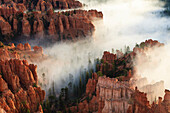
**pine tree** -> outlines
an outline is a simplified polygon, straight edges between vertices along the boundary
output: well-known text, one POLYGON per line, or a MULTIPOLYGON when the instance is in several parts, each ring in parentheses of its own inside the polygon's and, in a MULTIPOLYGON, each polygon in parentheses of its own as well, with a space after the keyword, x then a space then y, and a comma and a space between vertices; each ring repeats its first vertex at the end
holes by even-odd
POLYGON ((112 52, 114 55, 114 49, 112 47, 112 52))
POLYGON ((103 76, 102 72, 100 71, 98 71, 97 74, 99 76, 103 76))
POLYGON ((86 75, 86 84, 87 84, 89 77, 89 72, 87 70, 86 75))
POLYGON ((69 88, 65 87, 65 102, 67 102, 69 97, 68 96, 68 89, 69 88))
POLYGON ((64 106, 64 103, 62 99, 62 95, 60 93, 59 100, 59 109, 62 110, 64 106))
POLYGON ((49 88, 49 96, 51 96, 52 95, 51 88, 49 88))
POLYGON ((136 43, 135 47, 139 48, 139 45, 136 43))
POLYGON ((128 45, 126 50, 128 54, 130 51, 130 47, 128 45))
POLYGON ((81 78, 80 76, 79 85, 79 98, 81 96, 82 92, 82 83, 81 78))
POLYGON ((76 85, 74 83, 73 90, 73 95, 76 96, 77 96, 77 94, 76 91, 77 93, 76 89, 76 85))
POLYGON ((55 85, 53 80, 52 87, 52 92, 53 90, 52 94, 53 92, 53 96, 55 96, 55 88, 54 84, 55 85))

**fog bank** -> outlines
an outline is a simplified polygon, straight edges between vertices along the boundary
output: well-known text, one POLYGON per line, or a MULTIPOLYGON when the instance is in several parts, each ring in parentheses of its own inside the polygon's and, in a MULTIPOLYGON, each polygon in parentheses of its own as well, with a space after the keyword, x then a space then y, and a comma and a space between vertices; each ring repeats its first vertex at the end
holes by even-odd
MULTIPOLYGON (((67 81, 70 74, 72 74, 75 78, 80 75, 80 69, 84 69, 88 67, 89 59, 93 62, 95 58, 101 58, 103 51, 108 50, 106 51, 111 51, 112 48, 117 49, 124 48, 125 44, 132 48, 135 44, 148 39, 156 39, 163 42, 166 42, 170 35, 167 30, 170 25, 169 18, 160 16, 159 13, 163 9, 160 2, 156 1, 136 0, 118 0, 103 2, 97 2, 93 1, 91 2, 79 0, 88 5, 87 7, 84 7, 84 9, 96 9, 103 12, 104 16, 104 20, 97 20, 93 22, 96 29, 95 33, 93 37, 86 37, 86 39, 74 43, 66 42, 57 43, 53 46, 48 48, 44 48, 44 53, 50 57, 46 60, 38 64, 38 74, 41 81, 42 77, 42 73, 45 73, 46 77, 44 89, 47 91, 51 84, 54 80, 57 89, 59 89, 65 85, 67 85, 67 81), (159 3, 159 7, 157 4, 159 3)), ((138 73, 142 73, 142 71, 138 73)), ((157 72, 153 72, 157 74, 157 72)))
MULTIPOLYGON (((137 71, 136 70, 136 75, 141 75, 139 76, 144 77, 146 78, 148 82, 140 86, 137 84, 140 88, 142 86, 142 87, 148 84, 155 84, 156 82, 163 81, 165 86, 165 88, 170 90, 170 59, 169 61, 170 56, 170 52, 169 47, 170 49, 170 44, 168 41, 167 44, 161 47, 157 47, 151 48, 147 51, 145 51, 145 54, 138 54, 135 61, 134 60, 135 67, 137 71)), ((160 85, 154 85, 158 87, 156 88, 151 88, 155 90, 160 92, 156 95, 159 96, 163 96, 164 92, 164 86, 160 87, 160 85)), ((144 89, 143 90, 144 92, 144 89)))

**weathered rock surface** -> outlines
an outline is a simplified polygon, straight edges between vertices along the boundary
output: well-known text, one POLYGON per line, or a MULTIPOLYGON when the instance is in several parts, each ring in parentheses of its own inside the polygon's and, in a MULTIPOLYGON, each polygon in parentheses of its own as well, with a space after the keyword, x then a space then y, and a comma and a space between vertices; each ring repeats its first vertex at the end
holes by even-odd
MULTIPOLYGON (((88 104, 86 100, 80 103, 79 104, 78 106, 80 111, 79 112, 87 113, 88 111, 102 113, 112 113, 110 112, 121 113, 126 112, 128 108, 130 105, 129 101, 131 98, 131 94, 134 92, 133 89, 128 81, 118 81, 118 79, 112 78, 107 78, 106 76, 97 78, 97 76, 95 79, 96 74, 93 74, 93 78, 89 80, 86 86, 86 95, 88 95, 91 99, 88 104), (96 89, 93 88, 96 87, 96 89)), ((76 107, 72 107, 70 109, 72 110, 76 107)))
POLYGON ((79 37, 84 37, 88 35, 92 35, 94 31, 95 28, 91 20, 95 18, 103 18, 103 14, 94 10, 84 11, 86 10, 73 10, 64 12, 60 12, 56 13, 53 11, 56 9, 65 9, 78 8, 84 6, 79 1, 73 0, 4 0, 0 2, 0 41, 8 43, 11 42, 16 41, 27 41, 31 39, 44 39, 40 43, 44 42, 48 42, 52 43, 57 41, 66 40, 75 40, 79 37))
POLYGON ((147 99, 147 94, 139 91, 137 88, 136 86, 135 91, 136 92, 132 93, 132 97, 130 101, 132 105, 130 106, 129 107, 127 111, 127 113, 134 113, 132 112, 137 113, 147 113, 150 109, 149 101, 147 99))
POLYGON ((23 60, 23 61, 16 59, 12 59, 10 60, 0 60, 0 96, 0 104, 1 108, 5 110, 8 113, 14 113, 25 112, 33 112, 40 111, 39 106, 41 109, 40 105, 43 101, 45 97, 45 91, 41 90, 41 88, 39 87, 37 87, 38 82, 37 73, 36 75, 37 66, 30 64, 30 66, 26 60, 23 60))
POLYGON ((78 1, 74 0, 35 0, 37 1, 33 0, 5 0, 1 2, 0 1, 0 5, 1 5, 5 7, 6 5, 6 9, 8 9, 7 11, 9 12, 10 11, 12 12, 13 10, 11 9, 14 9, 22 11, 26 11, 27 8, 29 11, 36 10, 44 12, 45 11, 52 9, 64 9, 79 8, 83 6, 83 4, 78 1))
POLYGON ((85 37, 89 35, 93 35, 93 33, 95 29, 94 25, 92 24, 92 20, 96 18, 103 18, 103 14, 100 12, 95 11, 97 10, 91 10, 87 11, 83 10, 78 10, 62 12, 54 13, 53 10, 48 10, 47 13, 43 13, 39 11, 35 11, 27 13, 23 13, 22 11, 16 11, 14 15, 10 15, 10 17, 6 16, 5 13, 0 16, 1 23, 0 30, 1 34, 0 32, 1 37, 0 40, 7 43, 8 42, 19 40, 20 41, 27 41, 31 39, 35 40, 38 38, 43 41, 39 42, 48 42, 52 43, 58 41, 66 40, 70 40, 74 41, 78 39, 78 37, 85 37))

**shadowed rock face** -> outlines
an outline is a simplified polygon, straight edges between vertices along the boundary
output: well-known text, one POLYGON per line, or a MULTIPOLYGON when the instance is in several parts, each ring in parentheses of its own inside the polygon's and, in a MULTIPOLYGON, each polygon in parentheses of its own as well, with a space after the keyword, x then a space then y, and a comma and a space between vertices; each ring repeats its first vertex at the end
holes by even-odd
POLYGON ((25 60, 21 61, 22 60, 13 59, 9 60, 4 60, 6 61, 0 60, 0 73, 1 71, 0 78, 0 96, 1 94, 0 101, 0 106, 8 113, 17 112, 15 113, 22 112, 26 112, 30 111, 31 112, 42 111, 40 103, 43 102, 43 101, 45 97, 45 91, 41 90, 41 88, 39 87, 37 87, 38 81, 36 70, 37 70, 37 66, 30 64, 25 60))

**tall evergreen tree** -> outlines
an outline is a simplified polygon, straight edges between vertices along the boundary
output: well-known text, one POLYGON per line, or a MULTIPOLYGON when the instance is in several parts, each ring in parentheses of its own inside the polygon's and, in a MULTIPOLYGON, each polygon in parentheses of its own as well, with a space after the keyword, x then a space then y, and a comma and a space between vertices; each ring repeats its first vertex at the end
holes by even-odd
POLYGON ((79 98, 81 96, 82 92, 82 81, 80 76, 79 85, 79 98))
POLYGON ((65 87, 65 102, 68 102, 69 97, 68 93, 68 89, 69 88, 65 87))
POLYGON ((85 83, 87 84, 89 77, 89 72, 87 70, 86 75, 86 82, 85 83))

